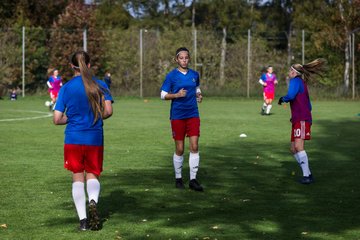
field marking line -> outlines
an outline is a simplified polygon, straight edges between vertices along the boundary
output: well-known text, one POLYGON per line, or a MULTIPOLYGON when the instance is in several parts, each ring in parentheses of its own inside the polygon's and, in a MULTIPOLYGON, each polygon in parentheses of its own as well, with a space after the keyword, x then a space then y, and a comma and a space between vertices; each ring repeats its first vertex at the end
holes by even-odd
POLYGON ((39 111, 25 110, 13 110, 11 111, 22 112, 37 113, 41 114, 45 114, 47 115, 40 116, 30 117, 20 118, 4 119, 0 119, 0 122, 18 121, 26 120, 30 120, 44 118, 51 117, 54 115, 51 113, 43 112, 39 111))

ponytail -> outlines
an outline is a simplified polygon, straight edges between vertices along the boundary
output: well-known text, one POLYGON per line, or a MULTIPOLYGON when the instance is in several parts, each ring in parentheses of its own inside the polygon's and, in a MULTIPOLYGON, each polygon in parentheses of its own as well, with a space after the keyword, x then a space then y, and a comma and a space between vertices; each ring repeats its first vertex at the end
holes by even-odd
POLYGON ((71 58, 71 62, 75 71, 79 71, 81 75, 87 97, 89 101, 92 111, 94 115, 94 123, 100 118, 101 118, 104 111, 104 94, 101 88, 98 84, 93 78, 92 72, 88 66, 90 62, 90 56, 84 51, 78 51, 73 54, 71 58))
POLYGON ((321 58, 317 59, 316 59, 311 62, 304 65, 299 64, 295 64, 290 67, 295 70, 300 75, 302 75, 305 82, 308 82, 311 78, 312 80, 313 75, 317 75, 322 77, 322 74, 325 70, 326 60, 321 58))

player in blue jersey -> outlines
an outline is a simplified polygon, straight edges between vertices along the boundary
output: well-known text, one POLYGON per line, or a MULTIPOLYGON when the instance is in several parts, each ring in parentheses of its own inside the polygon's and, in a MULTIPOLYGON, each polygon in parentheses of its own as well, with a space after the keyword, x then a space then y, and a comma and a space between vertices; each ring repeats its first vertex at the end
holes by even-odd
POLYGON ((300 182, 303 184, 308 184, 313 183, 314 179, 309 167, 308 157, 304 147, 305 140, 310 140, 311 136, 312 115, 311 113, 312 107, 307 86, 307 82, 312 78, 314 74, 319 75, 324 69, 325 63, 325 59, 317 59, 305 65, 295 64, 290 67, 289 74, 290 79, 289 84, 288 93, 279 99, 278 104, 280 105, 284 102, 290 102, 291 110, 291 120, 292 124, 291 139, 291 151, 302 170, 303 176, 300 182))
POLYGON ((74 77, 61 88, 59 94, 55 108, 53 120, 55 125, 67 125, 65 130, 64 153, 64 167, 73 172, 72 177, 73 182, 72 187, 72 194, 75 205, 80 221, 80 230, 88 230, 86 229, 98 230, 100 226, 100 221, 97 210, 97 206, 100 190, 100 186, 99 177, 102 170, 103 160, 103 147, 104 143, 103 134, 103 120, 112 116, 112 97, 106 85, 103 81, 95 79, 90 69, 90 57, 85 51, 78 51, 73 54, 71 58, 71 66, 75 72, 74 77), (86 205, 85 181, 89 204, 89 219, 87 218, 86 205))
POLYGON ((175 152, 173 156, 173 162, 175 173, 175 184, 176 188, 185 189, 182 177, 182 172, 184 148, 184 142, 185 136, 189 137, 189 144, 190 152, 189 157, 190 177, 189 188, 196 191, 203 191, 203 188, 197 180, 196 177, 198 171, 200 158, 198 148, 198 144, 200 133, 200 121, 197 103, 202 101, 201 91, 199 85, 199 73, 187 67, 190 61, 189 50, 183 47, 176 50, 175 60, 178 65, 179 66, 168 73, 161 87, 161 99, 166 100, 171 100, 170 118, 173 138, 175 142, 175 152))

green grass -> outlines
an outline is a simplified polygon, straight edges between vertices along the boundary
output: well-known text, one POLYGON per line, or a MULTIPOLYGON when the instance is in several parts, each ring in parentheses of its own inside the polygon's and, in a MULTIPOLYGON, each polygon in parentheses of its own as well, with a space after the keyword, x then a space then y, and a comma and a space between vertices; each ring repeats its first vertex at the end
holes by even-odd
MULTIPOLYGON (((201 121, 200 155, 201 159, 198 177, 205 189, 205 193, 175 190, 172 163, 174 147, 168 118, 170 103, 155 99, 145 102, 140 99, 116 99, 113 117, 105 121, 105 154, 104 171, 101 177, 101 193, 99 207, 104 222, 102 231, 77 232, 78 220, 71 196, 71 173, 63 168, 63 126, 54 126, 50 117, 30 120, 10 121, 1 121, 5 119, 46 116, 45 97, 27 97, 14 102, 6 100, 0 100, 0 225, 5 223, 8 228, 0 227, 0 239, 124 239, 128 240, 149 239, 159 240, 196 239, 281 239, 288 240, 299 239, 320 240, 360 239, 360 192, 359 187, 360 159, 360 103, 350 101, 313 101, 314 123, 312 129, 313 139, 305 144, 316 183, 307 187, 297 183, 301 171, 288 150, 290 137, 289 106, 285 107, 274 105, 271 116, 261 116, 259 112, 261 100, 227 99, 207 99, 200 105, 201 121), (240 133, 246 133, 248 138, 239 138, 240 133), (43 111, 43 115, 32 111, 43 111)), ((188 178, 188 164, 185 160, 184 177, 188 178)))

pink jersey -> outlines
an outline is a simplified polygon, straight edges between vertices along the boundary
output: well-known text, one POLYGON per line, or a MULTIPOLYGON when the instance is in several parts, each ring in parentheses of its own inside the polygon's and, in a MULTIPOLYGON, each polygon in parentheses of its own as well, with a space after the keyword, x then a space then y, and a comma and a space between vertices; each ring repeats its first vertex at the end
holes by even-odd
POLYGON ((271 74, 267 73, 263 73, 260 79, 265 83, 266 83, 266 86, 264 86, 263 91, 266 93, 274 93, 275 91, 275 81, 277 81, 276 75, 273 73, 271 74))
POLYGON ((48 90, 50 91, 59 92, 60 89, 62 84, 61 78, 62 77, 58 76, 55 78, 54 76, 50 76, 49 80, 48 81, 52 87, 53 88, 48 90))

